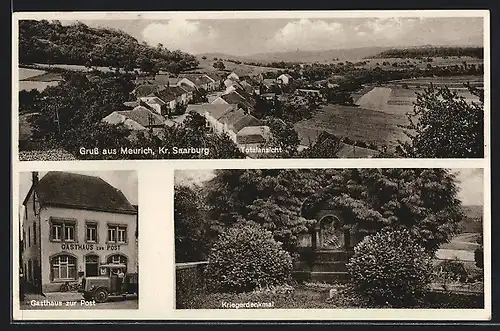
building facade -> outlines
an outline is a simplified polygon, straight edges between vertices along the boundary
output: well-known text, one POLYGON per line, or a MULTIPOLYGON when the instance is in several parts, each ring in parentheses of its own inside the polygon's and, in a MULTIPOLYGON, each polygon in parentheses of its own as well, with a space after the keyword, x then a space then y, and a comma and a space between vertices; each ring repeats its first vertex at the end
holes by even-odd
POLYGON ((99 265, 110 263, 125 264, 128 272, 137 272, 138 267, 137 234, 137 211, 120 191, 98 177, 62 172, 49 172, 39 180, 36 172, 32 176, 32 186, 24 201, 22 267, 28 283, 44 292, 58 292, 62 284, 69 282, 76 282, 85 276, 98 276, 99 265))

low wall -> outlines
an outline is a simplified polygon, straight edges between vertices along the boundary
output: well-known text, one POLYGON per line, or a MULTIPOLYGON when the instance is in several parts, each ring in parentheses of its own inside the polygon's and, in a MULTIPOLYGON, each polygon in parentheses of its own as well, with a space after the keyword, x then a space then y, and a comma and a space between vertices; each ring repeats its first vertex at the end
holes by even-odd
POLYGON ((192 307, 192 301, 196 295, 205 291, 204 271, 208 263, 207 261, 199 261, 201 262, 176 263, 176 309, 184 309, 192 307))

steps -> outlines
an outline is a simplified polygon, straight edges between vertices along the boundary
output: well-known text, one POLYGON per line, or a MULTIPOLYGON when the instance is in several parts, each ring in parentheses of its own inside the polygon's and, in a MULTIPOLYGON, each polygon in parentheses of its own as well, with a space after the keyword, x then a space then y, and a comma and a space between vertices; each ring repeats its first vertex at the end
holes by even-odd
POLYGON ((346 264, 353 253, 348 251, 338 250, 318 250, 309 255, 310 261, 297 261, 294 265, 293 277, 298 281, 331 282, 347 281, 349 278, 347 271, 346 264))

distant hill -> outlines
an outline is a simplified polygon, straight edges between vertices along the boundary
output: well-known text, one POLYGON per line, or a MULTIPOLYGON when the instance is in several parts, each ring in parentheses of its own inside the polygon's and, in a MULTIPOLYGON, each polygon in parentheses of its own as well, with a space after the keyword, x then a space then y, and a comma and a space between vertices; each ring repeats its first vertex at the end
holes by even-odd
POLYGON ((474 232, 478 233, 482 232, 483 214, 483 206, 477 205, 467 205, 462 207, 464 213, 466 217, 462 224, 462 232, 474 232))
POLYGON ((469 56, 469 57, 482 59, 484 55, 483 54, 483 47, 475 47, 443 46, 427 46, 400 48, 395 48, 383 51, 376 55, 371 58, 415 58, 424 57, 463 56, 461 57, 469 56))
POLYGON ((92 28, 80 22, 75 24, 63 25, 59 21, 35 20, 20 20, 19 25, 19 63, 24 64, 38 63, 47 64, 58 64, 122 68, 129 71, 139 68, 146 72, 162 70, 177 72, 195 67, 199 64, 194 56, 180 51, 171 51, 162 47, 154 47, 141 43, 130 35, 120 30, 104 28, 92 28))
POLYGON ((391 47, 360 47, 362 48, 342 49, 338 49, 319 51, 306 51, 302 50, 281 52, 275 52, 261 53, 243 56, 238 56, 220 53, 210 53, 200 54, 197 56, 205 56, 209 59, 213 59, 214 57, 245 62, 260 62, 264 63, 277 62, 298 62, 302 63, 313 62, 332 62, 337 58, 341 61, 356 61, 370 56, 374 56, 384 51, 391 49, 391 47))

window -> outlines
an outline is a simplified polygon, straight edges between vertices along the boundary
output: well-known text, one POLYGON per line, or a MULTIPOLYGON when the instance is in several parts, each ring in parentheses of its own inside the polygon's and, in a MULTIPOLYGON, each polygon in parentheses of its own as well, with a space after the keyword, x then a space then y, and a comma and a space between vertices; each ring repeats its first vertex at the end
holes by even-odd
POLYGON ((107 259, 107 263, 114 264, 122 264, 126 265, 127 263, 127 259, 125 256, 116 254, 111 256, 107 259))
POLYGON ((36 230, 36 222, 33 222, 33 240, 35 246, 37 241, 36 230))
POLYGON ((113 243, 126 243, 127 241, 127 233, 126 235, 127 230, 126 226, 112 225, 108 225, 108 242, 113 243))
POLYGON ((121 243, 125 243, 126 241, 126 229, 124 228, 118 228, 118 242, 121 243))
POLYGON ((31 247, 31 229, 32 228, 28 227, 28 239, 27 244, 28 242, 28 247, 31 247))
POLYGON ((116 228, 114 227, 110 227, 112 228, 108 228, 108 242, 116 242, 116 228))
POLYGON ((86 223, 86 241, 89 242, 96 242, 98 241, 97 236, 97 223, 86 223))
POLYGON ((52 258, 51 261, 51 273, 52 271, 51 278, 53 280, 58 280, 75 279, 77 278, 76 259, 75 257, 68 255, 59 255, 52 258))
POLYGON ((51 231, 50 233, 52 241, 75 241, 76 235, 76 225, 75 221, 60 220, 62 221, 56 220, 58 221, 51 221, 51 231))
POLYGON ((23 229, 23 249, 26 249, 26 233, 23 229))

